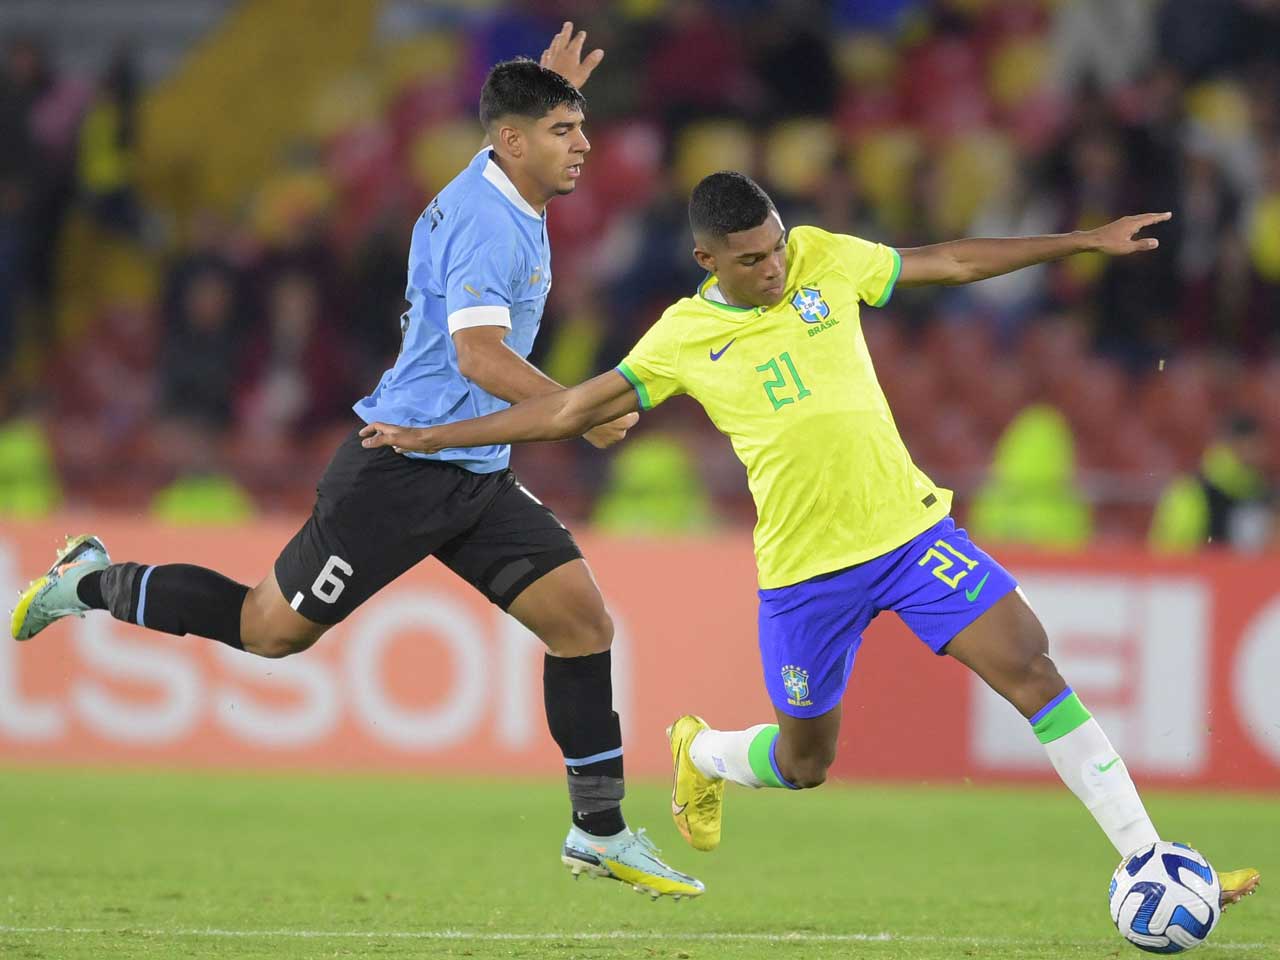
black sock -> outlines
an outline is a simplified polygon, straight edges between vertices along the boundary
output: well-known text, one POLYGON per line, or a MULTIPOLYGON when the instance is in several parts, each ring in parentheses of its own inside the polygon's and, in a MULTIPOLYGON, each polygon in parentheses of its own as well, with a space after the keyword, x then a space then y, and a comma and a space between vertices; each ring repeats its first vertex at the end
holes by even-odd
POLYGON ((131 563, 120 563, 86 575, 77 586, 78 597, 92 608, 108 610, 116 619, 179 636, 189 633, 218 641, 238 649, 243 649, 240 634, 241 610, 249 588, 214 571, 187 564, 148 566, 131 563))
POLYGON ((620 806, 624 793, 622 745, 618 716, 612 709, 611 656, 606 652, 587 656, 564 658, 547 655, 544 661, 544 702, 550 731, 565 757, 574 824, 586 832, 599 836, 610 836, 626 828, 620 806))
POLYGON ((78 598, 92 609, 106 610, 107 606, 101 591, 101 578, 103 570, 95 570, 85 575, 77 585, 78 598))

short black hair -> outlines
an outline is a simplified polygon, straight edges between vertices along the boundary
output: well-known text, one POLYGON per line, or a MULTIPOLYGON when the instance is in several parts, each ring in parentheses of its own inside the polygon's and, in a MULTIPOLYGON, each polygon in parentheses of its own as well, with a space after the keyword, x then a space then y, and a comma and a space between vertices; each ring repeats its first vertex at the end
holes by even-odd
POLYGON ((585 104, 585 97, 577 88, 561 75, 527 58, 517 58, 496 64, 487 76, 480 96, 479 111, 480 122, 487 129, 493 121, 503 116, 514 115, 538 120, 559 105, 567 105, 581 111, 585 104))
POLYGON ((695 235, 722 239, 729 234, 751 229, 762 224, 775 209, 774 204, 764 190, 748 176, 734 171, 720 171, 706 177, 696 185, 692 192, 689 204, 689 220, 695 235))

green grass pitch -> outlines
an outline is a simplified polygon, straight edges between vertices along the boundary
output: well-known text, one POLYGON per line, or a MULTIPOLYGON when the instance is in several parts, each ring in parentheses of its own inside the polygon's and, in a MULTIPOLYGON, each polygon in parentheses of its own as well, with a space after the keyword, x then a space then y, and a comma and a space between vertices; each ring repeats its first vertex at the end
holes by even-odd
MULTIPOLYGON (((1106 888, 1116 857, 1075 799, 1061 789, 829 786, 799 795, 728 788, 724 846, 710 855, 684 847, 668 817, 669 793, 663 784, 631 785, 625 809, 632 826, 647 826, 672 863, 702 877, 709 891, 698 902, 652 902, 611 881, 572 880, 557 858, 567 823, 567 801, 560 784, 347 777, 0 769, 0 957, 20 959, 390 957, 720 960, 724 958, 1136 958, 1142 954, 1120 941, 1106 913, 1106 888)), ((1280 876, 1280 802, 1275 798, 1149 793, 1148 807, 1168 838, 1189 840, 1222 868, 1253 865, 1280 876)), ((1280 958, 1280 890, 1268 891, 1266 878, 1261 893, 1228 912, 1200 958, 1280 958)))

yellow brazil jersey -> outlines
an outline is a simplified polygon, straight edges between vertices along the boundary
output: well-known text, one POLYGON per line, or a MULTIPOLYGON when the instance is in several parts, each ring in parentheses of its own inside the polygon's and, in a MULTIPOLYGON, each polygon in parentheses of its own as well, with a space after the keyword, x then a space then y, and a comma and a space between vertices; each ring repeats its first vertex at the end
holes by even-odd
POLYGON ((952 492, 937 487, 913 463, 899 435, 872 364, 860 325, 859 302, 879 306, 888 301, 902 263, 896 249, 802 225, 792 230, 787 243, 788 269, 783 299, 771 308, 736 308, 707 297, 717 286, 710 276, 696 295, 671 305, 617 368, 635 388, 645 410, 676 394, 688 394, 698 401, 744 463, 758 516, 754 537, 760 587, 784 586, 872 559, 895 549, 948 515, 952 492))

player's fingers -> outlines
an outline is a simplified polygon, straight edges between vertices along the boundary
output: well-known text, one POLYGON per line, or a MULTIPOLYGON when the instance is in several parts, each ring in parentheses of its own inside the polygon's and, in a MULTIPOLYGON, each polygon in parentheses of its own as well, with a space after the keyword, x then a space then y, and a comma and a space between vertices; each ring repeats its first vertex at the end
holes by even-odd
POLYGON ((380 423, 375 423, 367 426, 361 430, 361 435, 365 438, 362 442, 363 446, 370 448, 388 445, 391 441, 394 434, 398 432, 394 427, 380 423))
POLYGON ((569 44, 568 49, 574 54, 575 58, 580 59, 582 51, 587 35, 585 30, 577 33, 569 44))
POLYGON ((1140 249, 1147 250, 1152 250, 1158 248, 1159 244, 1158 239, 1152 238, 1148 238, 1140 241, 1140 249))
POLYGON ((594 70, 604 58, 604 53, 603 49, 596 49, 589 54, 583 61, 583 66, 587 74, 594 70))
POLYGON ((547 49, 544 53, 544 59, 550 59, 555 57, 563 48, 567 41, 569 32, 571 29, 571 23, 566 21, 559 32, 553 37, 547 49))

